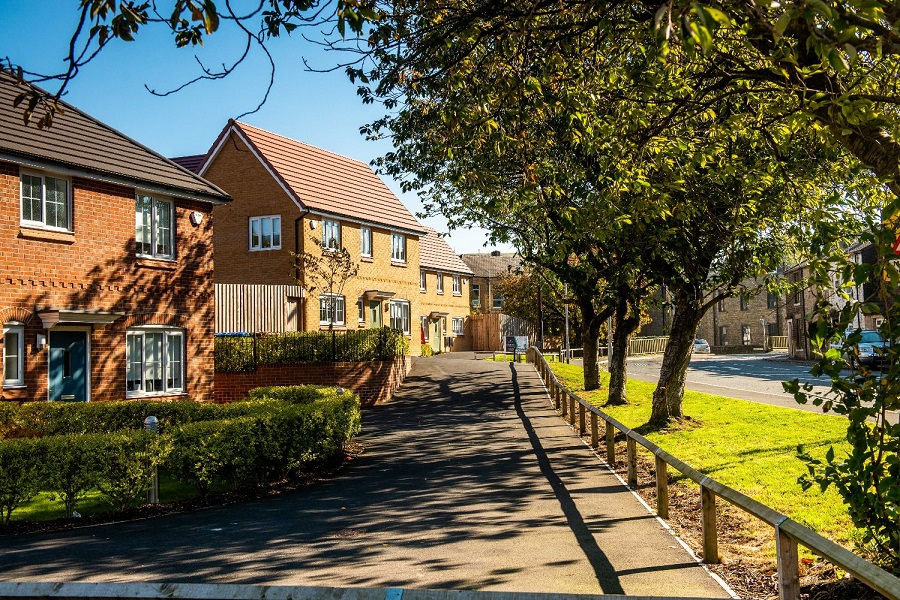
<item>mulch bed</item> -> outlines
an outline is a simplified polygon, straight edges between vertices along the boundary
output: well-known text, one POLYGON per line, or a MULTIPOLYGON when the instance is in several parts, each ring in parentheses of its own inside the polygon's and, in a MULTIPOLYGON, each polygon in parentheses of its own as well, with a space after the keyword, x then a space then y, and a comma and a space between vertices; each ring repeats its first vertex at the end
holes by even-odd
POLYGON ((13 521, 6 527, 0 527, 0 535, 13 535, 66 530, 80 527, 143 519, 166 515, 184 513, 276 496, 283 493, 303 488, 334 477, 346 464, 362 454, 364 447, 352 441, 345 450, 345 454, 327 463, 294 474, 288 479, 270 484, 264 487, 209 494, 176 502, 153 505, 147 504, 125 510, 112 510, 99 514, 72 519, 64 518, 46 521, 26 522, 13 521))
MULTIPOLYGON (((709 570, 721 577, 742 600, 779 600, 777 570, 774 555, 774 529, 718 497, 716 502, 718 546, 721 563, 708 565, 709 570)), ((883 596, 853 578, 841 576, 830 563, 820 559, 802 558, 800 566, 801 600, 885 600, 883 596)), ((699 486, 678 482, 669 469, 669 517, 666 522, 676 535, 688 545, 697 556, 702 555, 702 533, 699 486)), ((651 508, 656 506, 655 460, 638 451, 638 493, 651 508)), ((617 444, 617 458, 614 470, 625 480, 627 476, 624 448, 624 444, 617 444)), ((597 453, 605 462, 606 446, 602 435, 597 453)), ((625 439, 619 434, 617 441, 625 439)))

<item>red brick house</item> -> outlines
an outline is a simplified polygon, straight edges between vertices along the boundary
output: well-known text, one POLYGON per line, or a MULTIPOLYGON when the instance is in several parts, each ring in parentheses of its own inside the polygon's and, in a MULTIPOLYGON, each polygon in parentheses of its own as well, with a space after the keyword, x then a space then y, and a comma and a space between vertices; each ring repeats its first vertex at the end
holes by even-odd
POLYGON ((219 188, 68 104, 48 131, 23 124, 21 111, 11 105, 20 89, 8 78, 0 75, 0 310, 3 400, 117 400, 142 397, 213 399, 213 309, 212 207, 231 199, 219 188))

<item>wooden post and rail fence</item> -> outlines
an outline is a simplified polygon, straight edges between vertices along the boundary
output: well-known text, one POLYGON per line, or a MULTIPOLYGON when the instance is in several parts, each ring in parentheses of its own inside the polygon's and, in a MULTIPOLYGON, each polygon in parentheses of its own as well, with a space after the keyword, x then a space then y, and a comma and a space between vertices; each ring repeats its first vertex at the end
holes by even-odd
POLYGON ((586 434, 586 415, 590 414, 590 446, 595 449, 599 446, 599 421, 603 420, 606 443, 606 462, 613 468, 616 458, 616 433, 624 435, 626 442, 626 481, 631 488, 637 487, 637 445, 654 455, 657 496, 656 513, 661 518, 668 519, 668 466, 673 468, 700 486, 701 492, 702 556, 705 563, 719 563, 715 507, 717 499, 721 498, 774 528, 776 546, 779 600, 800 600, 798 543, 802 545, 891 600, 900 600, 900 579, 775 510, 735 490, 716 481, 670 454, 651 441, 578 396, 560 382, 539 350, 534 346, 528 350, 528 361, 533 363, 544 382, 554 406, 574 428, 578 412, 578 431, 581 436, 586 434))

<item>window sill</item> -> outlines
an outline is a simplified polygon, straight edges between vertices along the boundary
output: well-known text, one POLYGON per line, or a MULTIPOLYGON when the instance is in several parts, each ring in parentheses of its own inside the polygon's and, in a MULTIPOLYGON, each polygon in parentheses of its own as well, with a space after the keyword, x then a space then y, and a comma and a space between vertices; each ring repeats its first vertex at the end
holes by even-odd
MULTIPOLYGON (((340 324, 334 323, 332 327, 334 331, 342 331, 347 329, 346 324, 340 324)), ((329 331, 329 323, 319 323, 320 331, 329 331)))
POLYGON ((164 270, 169 270, 171 271, 177 269, 177 262, 173 259, 152 258, 140 256, 138 256, 136 262, 136 266, 142 268, 148 268, 164 270))
POLYGON ((126 393, 126 399, 145 398, 168 397, 183 397, 188 395, 187 392, 181 391, 165 391, 161 392, 132 392, 126 393))
POLYGON ((275 251, 279 251, 282 249, 280 245, 279 247, 261 248, 249 248, 250 253, 251 252, 262 252, 275 251))
POLYGON ((76 241, 74 232, 69 231, 53 230, 22 225, 20 228, 19 237, 38 240, 59 242, 68 244, 72 244, 76 241))
POLYGON ((427 289, 420 288, 420 293, 427 293, 427 289))
POLYGON ((27 389, 27 385, 23 383, 5 383, 1 386, 3 390, 23 390, 27 389))
POLYGON ((461 292, 455 292, 454 291, 453 296, 457 297, 461 297, 462 296, 461 292))
POLYGON ((360 260, 362 262, 370 263, 374 262, 374 260, 372 256, 361 255, 360 260))
POLYGON ((392 259, 391 261, 391 265, 393 266, 405 268, 409 265, 404 261, 399 261, 392 259))
POLYGON ((436 294, 439 295, 444 295, 444 292, 440 291, 437 291, 436 294))

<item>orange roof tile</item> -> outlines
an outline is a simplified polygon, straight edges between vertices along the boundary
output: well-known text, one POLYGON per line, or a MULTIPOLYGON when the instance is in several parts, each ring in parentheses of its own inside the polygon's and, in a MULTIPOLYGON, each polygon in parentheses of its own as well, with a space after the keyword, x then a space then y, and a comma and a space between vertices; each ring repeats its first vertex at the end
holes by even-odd
POLYGON ((423 227, 381 180, 365 163, 324 150, 241 122, 230 120, 208 154, 200 173, 205 169, 229 135, 236 134, 247 143, 298 204, 314 213, 319 212, 392 228, 401 229, 417 233, 424 233, 423 227))
POLYGON ((426 227, 427 234, 419 238, 420 256, 420 265, 423 269, 472 275, 473 271, 456 255, 444 239, 438 235, 434 229, 426 227))

